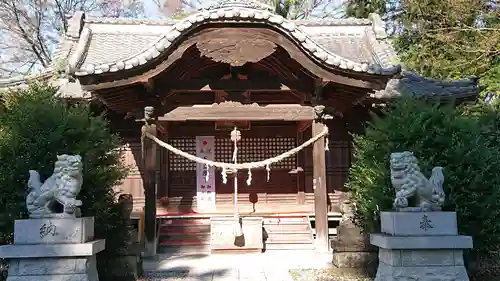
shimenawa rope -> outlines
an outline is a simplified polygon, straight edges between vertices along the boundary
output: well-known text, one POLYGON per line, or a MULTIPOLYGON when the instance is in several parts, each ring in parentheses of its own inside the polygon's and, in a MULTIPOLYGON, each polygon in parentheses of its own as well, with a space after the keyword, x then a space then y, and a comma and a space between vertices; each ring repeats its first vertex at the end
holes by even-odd
MULTIPOLYGON (((266 167, 267 172, 270 172, 270 165, 274 163, 278 162, 297 153, 306 147, 312 144, 328 134, 328 127, 325 125, 323 131, 310 139, 299 146, 277 156, 260 161, 255 162, 239 163, 230 163, 218 162, 205 159, 192 155, 174 147, 168 144, 157 138, 157 137, 146 132, 144 132, 145 137, 147 137, 151 139, 161 146, 165 148, 173 153, 200 164, 208 165, 206 166, 210 167, 215 167, 223 169, 223 181, 224 179, 224 174, 228 171, 248 170, 257 168, 266 167)), ((328 150, 328 138, 326 138, 325 143, 325 150, 328 150)))

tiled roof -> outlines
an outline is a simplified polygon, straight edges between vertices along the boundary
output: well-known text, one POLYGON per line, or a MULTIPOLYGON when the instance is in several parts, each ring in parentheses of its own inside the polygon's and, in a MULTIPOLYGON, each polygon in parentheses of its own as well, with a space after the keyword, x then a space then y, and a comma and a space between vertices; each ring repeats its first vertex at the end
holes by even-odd
POLYGON ((389 99, 400 96, 407 96, 417 98, 457 99, 464 99, 477 97, 481 91, 476 79, 450 80, 438 80, 424 77, 411 72, 404 72, 398 77, 391 79, 387 84, 385 89, 374 93, 371 97, 378 99, 389 99))
MULTIPOLYGON (((53 64, 35 79, 45 79, 53 73, 62 71, 71 76, 78 77, 109 72, 116 72, 137 67, 144 64, 172 48, 187 32, 200 25, 212 23, 244 23, 250 26, 263 24, 279 30, 298 45, 302 46, 306 54, 327 68, 339 68, 351 71, 393 76, 401 73, 395 52, 387 40, 383 22, 378 15, 372 14, 369 19, 364 19, 288 20, 271 12, 262 4, 248 0, 222 0, 207 9, 203 9, 182 20, 148 20, 142 19, 86 18, 82 12, 77 12, 70 21, 68 31, 58 45, 53 64)), ((447 97, 461 95, 477 95, 478 90, 476 81, 440 81, 427 79, 411 73, 407 73, 389 81, 385 90, 374 93, 373 97, 382 99, 403 93, 415 96, 427 95, 447 97)), ((0 80, 0 88, 22 87, 33 76, 0 80)), ((63 84, 73 89, 81 85, 64 78, 63 84)))
POLYGON ((266 25, 272 28, 277 29, 291 40, 304 48, 306 54, 327 67, 344 69, 356 72, 365 72, 384 75, 393 75, 401 69, 395 62, 395 53, 391 45, 387 43, 383 23, 378 15, 374 14, 368 19, 348 19, 296 21, 286 19, 263 8, 251 1, 228 1, 210 6, 208 10, 201 10, 181 20, 154 20, 132 19, 85 18, 78 45, 71 54, 70 67, 71 73, 77 76, 93 75, 108 72, 118 72, 122 70, 134 68, 147 63, 172 48, 191 30, 204 24, 223 23, 243 23, 250 27, 266 25))

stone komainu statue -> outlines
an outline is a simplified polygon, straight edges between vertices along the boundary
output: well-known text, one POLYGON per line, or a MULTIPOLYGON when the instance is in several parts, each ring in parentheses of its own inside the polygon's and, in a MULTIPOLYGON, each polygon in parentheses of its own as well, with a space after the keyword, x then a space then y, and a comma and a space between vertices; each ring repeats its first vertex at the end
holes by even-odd
POLYGON ((27 208, 31 218, 56 217, 80 217, 80 208, 82 201, 75 199, 80 191, 83 182, 82 167, 82 158, 78 155, 58 155, 54 167, 54 173, 44 182, 41 181, 39 172, 32 170, 29 171, 30 176, 28 182, 28 195, 26 199, 27 208))
POLYGON ((420 171, 417 159, 412 152, 407 151, 403 152, 392 153, 390 158, 391 181, 396 193, 396 197, 394 201, 394 208, 399 211, 440 211, 445 201, 445 194, 443 189, 444 177, 442 167, 433 167, 431 178, 427 179, 420 171), (416 207, 409 207, 409 201, 413 197, 416 202, 416 207))

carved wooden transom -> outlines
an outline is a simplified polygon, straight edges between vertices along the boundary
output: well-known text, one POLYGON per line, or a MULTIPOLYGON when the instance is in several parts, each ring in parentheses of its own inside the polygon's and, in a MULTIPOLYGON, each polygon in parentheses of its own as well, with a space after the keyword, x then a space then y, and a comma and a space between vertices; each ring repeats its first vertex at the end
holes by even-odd
POLYGON ((277 46, 274 43, 267 40, 255 38, 247 39, 249 38, 216 38, 214 39, 197 42, 197 47, 202 55, 207 57, 217 62, 227 63, 233 66, 241 66, 248 62, 252 62, 255 63, 271 55, 275 50, 277 46))

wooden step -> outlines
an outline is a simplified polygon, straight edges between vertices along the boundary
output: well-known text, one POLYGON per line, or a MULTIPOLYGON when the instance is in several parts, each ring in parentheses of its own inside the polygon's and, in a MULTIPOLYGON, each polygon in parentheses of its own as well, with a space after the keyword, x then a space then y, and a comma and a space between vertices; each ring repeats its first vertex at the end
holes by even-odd
POLYGON ((210 233, 170 233, 167 235, 160 235, 159 240, 160 245, 168 245, 169 243, 178 244, 183 244, 184 242, 190 244, 209 244, 210 242, 210 233))
POLYGON ((159 243, 158 252, 161 253, 173 254, 178 253, 182 254, 191 253, 202 253, 206 254, 210 253, 210 239, 211 235, 210 228, 210 218, 165 218, 161 220, 160 227, 159 243))
POLYGON ((179 219, 175 218, 177 219, 162 219, 162 221, 159 226, 170 226, 174 225, 178 226, 187 225, 210 225, 210 219, 198 218, 187 218, 179 219))
POLYGON ((191 232, 206 233, 210 233, 210 225, 208 224, 202 224, 196 225, 198 224, 191 224, 177 225, 173 224, 175 225, 164 225, 160 226, 160 233, 163 234, 167 234, 171 232, 177 233, 182 232, 191 232))
POLYGON ((158 253, 169 254, 209 254, 210 252, 210 245, 193 245, 186 244, 182 245, 159 245, 158 249, 157 250, 158 253))

